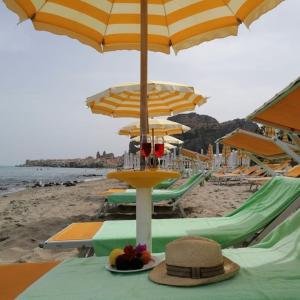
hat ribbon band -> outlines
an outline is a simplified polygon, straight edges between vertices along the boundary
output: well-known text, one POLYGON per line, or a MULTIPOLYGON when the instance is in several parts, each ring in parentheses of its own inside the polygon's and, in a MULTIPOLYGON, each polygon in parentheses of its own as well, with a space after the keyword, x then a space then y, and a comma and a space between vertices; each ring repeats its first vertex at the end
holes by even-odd
POLYGON ((188 278, 196 279, 214 277, 212 276, 220 275, 224 273, 224 264, 222 264, 212 267, 185 267, 170 265, 166 265, 167 270, 167 274, 171 276, 181 277, 188 278))

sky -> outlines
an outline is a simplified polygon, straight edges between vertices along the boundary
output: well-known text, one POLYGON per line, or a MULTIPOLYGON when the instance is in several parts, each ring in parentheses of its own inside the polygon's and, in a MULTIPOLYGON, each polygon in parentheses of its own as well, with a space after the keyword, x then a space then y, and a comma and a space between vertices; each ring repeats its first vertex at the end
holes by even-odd
MULTIPOLYGON (((128 137, 117 136, 118 128, 136 119, 116 119, 100 115, 93 115, 85 105, 86 98, 112 86, 127 82, 139 82, 139 51, 118 51, 102 54, 93 49, 67 37, 59 36, 46 32, 35 31, 29 20, 18 25, 18 17, 7 9, 1 1, 0 6, 0 165, 13 165, 22 163, 27 159, 72 158, 94 156, 99 151, 113 152, 120 156, 128 147, 128 137)), ((229 37, 208 42, 183 51, 177 55, 171 54, 149 53, 148 80, 168 81, 192 85, 203 95, 209 97, 208 103, 195 109, 197 113, 210 115, 220 122, 245 117, 298 77, 300 72, 300 41, 299 36, 300 20, 299 16, 300 0, 287 0, 276 8, 263 16, 248 29, 244 25, 240 26, 238 37, 229 37)))

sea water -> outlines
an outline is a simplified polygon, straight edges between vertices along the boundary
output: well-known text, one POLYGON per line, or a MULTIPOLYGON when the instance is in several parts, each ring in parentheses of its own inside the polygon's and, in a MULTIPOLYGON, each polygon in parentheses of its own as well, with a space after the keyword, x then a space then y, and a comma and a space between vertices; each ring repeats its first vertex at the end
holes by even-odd
POLYGON ((0 194, 4 194, 13 192, 25 189, 26 187, 30 187, 37 183, 45 184, 50 182, 61 183, 69 181, 85 181, 97 179, 104 179, 106 174, 111 169, 103 169, 81 168, 65 168, 43 167, 20 167, 4 166, 0 166, 0 194))

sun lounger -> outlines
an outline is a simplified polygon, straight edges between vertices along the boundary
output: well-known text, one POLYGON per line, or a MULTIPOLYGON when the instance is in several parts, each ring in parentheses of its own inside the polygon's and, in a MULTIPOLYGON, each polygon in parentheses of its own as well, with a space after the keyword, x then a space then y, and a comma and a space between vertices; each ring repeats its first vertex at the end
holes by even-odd
POLYGON ((232 181, 237 182, 237 181, 240 182, 241 180, 241 175, 234 173, 230 173, 220 174, 216 173, 215 175, 214 173, 212 177, 213 181, 217 182, 218 185, 221 185, 222 183, 227 184, 232 181))
MULTIPOLYGON (((251 196, 241 207, 235 210, 226 217, 202 218, 153 220, 153 244, 156 252, 161 252, 165 244, 170 241, 179 237, 193 234, 198 235, 204 235, 210 238, 214 238, 225 247, 242 244, 247 245, 260 235, 256 234, 260 232, 269 225, 282 213, 289 210, 290 206, 297 201, 300 202, 300 180, 282 177, 274 177, 258 191, 251 196)), ((94 234, 94 245, 100 249, 97 254, 101 256, 109 253, 111 249, 121 247, 127 243, 135 243, 134 239, 135 233, 135 221, 105 221, 100 230, 87 233, 86 237, 82 237, 82 241, 87 241, 76 245, 79 247, 90 247, 92 240, 89 238, 94 234)), ((60 241, 60 248, 70 248, 72 241, 68 239, 60 241)), ((78 223, 80 227, 86 223, 78 223)), ((49 239, 45 249, 49 246, 49 239)))
POLYGON ((287 171, 285 175, 289 177, 293 177, 296 178, 300 176, 300 165, 297 165, 295 166, 289 170, 287 171))
POLYGON ((79 256, 84 257, 90 256, 94 254, 93 250, 92 239, 96 233, 102 226, 103 222, 84 222, 82 223, 72 223, 40 245, 41 248, 50 249, 60 249, 79 248, 80 252, 79 256))
POLYGON ((46 273, 59 264, 59 262, 48 262, 44 263, 26 263, 4 264, 0 264, 0 300, 12 300, 14 299, 29 286, 46 273))
POLYGON ((259 170, 259 167, 255 165, 256 166, 253 166, 243 172, 242 175, 246 175, 244 176, 250 175, 256 171, 259 170))
POLYGON ((212 176, 219 185, 223 183, 227 185, 230 181, 235 183, 237 182, 241 184, 244 180, 244 179, 249 177, 250 176, 259 176, 264 175, 265 171, 261 169, 257 165, 251 167, 247 169, 236 169, 232 172, 222 174, 216 173, 212 176))
POLYGON ((155 189, 167 189, 173 185, 178 179, 179 178, 174 178, 176 179, 169 179, 162 182, 158 184, 153 188, 155 189))
POLYGON ((238 167, 231 171, 232 174, 240 174, 246 169, 242 166, 241 166, 239 167, 238 167))
MULTIPOLYGON (((84 222, 80 223, 72 223, 62 230, 44 242, 40 244, 40 247, 46 249, 61 249, 78 248, 80 251, 80 256, 89 256, 93 255, 92 238, 95 234, 99 231, 103 224, 103 222, 84 222)), ((154 190, 154 202, 158 202, 164 200, 172 200, 174 209, 178 206, 180 210, 182 215, 185 216, 184 210, 181 205, 180 201, 177 199, 180 197, 192 187, 196 184, 201 184, 207 176, 205 175, 197 174, 189 179, 186 183, 182 185, 177 189, 169 190, 170 191, 162 190, 154 190)), ((135 190, 132 190, 126 200, 123 200, 124 198, 117 197, 116 203, 132 203, 131 201, 135 202, 135 190)))
MULTIPOLYGON (((173 209, 179 208, 182 216, 185 216, 185 213, 181 205, 180 201, 177 200, 181 197, 193 187, 197 184, 202 184, 205 179, 205 174, 200 173, 190 177, 185 183, 178 187, 174 189, 167 190, 161 189, 153 189, 152 194, 152 199, 153 203, 158 202, 165 201, 169 201, 173 205, 173 209)), ((136 189, 127 189, 126 191, 117 193, 112 193, 107 195, 105 204, 103 205, 103 209, 101 214, 105 214, 110 205, 127 204, 134 203, 136 202, 136 189)))
MULTIPOLYGON (((155 186, 154 189, 167 189, 175 183, 178 179, 178 178, 174 179, 169 179, 162 182, 155 186)), ((104 197, 108 197, 107 196, 115 193, 119 193, 126 192, 127 189, 123 188, 113 188, 111 189, 107 189, 109 190, 100 193, 99 195, 104 197)))
MULTIPOLYGON (((250 197, 242 206, 226 217, 199 218, 177 219, 156 219, 152 220, 152 226, 153 248, 154 252, 162 252, 167 243, 179 237, 190 235, 205 236, 213 239, 217 241, 224 247, 234 246, 246 241, 250 242, 252 238, 288 207, 300 196, 300 180, 297 179, 280 176, 274 178, 268 182, 259 190, 254 193, 250 197)), ((119 248, 126 244, 135 244, 135 221, 129 220, 127 221, 106 221, 93 238, 93 245, 97 256, 105 256, 114 248, 119 248)))
POLYGON ((179 300, 183 299, 196 300, 200 299, 223 300, 264 300, 268 299, 277 300, 299 300, 300 288, 300 262, 299 258, 300 238, 300 210, 275 229, 258 244, 252 247, 236 249, 223 249, 223 254, 230 259, 240 265, 240 269, 236 276, 232 279, 213 284, 182 288, 166 286, 155 284, 149 280, 147 272, 140 272, 129 274, 113 274, 104 269, 108 257, 95 257, 84 259, 74 258, 63 262, 46 274, 21 295, 17 300, 34 299, 48 299, 55 300, 62 299, 83 300, 92 299, 96 300, 105 299, 129 299, 133 300, 140 299, 146 300, 159 299, 168 299, 179 300))
MULTIPOLYGON (((252 190, 252 188, 254 185, 256 189, 260 186, 264 184, 272 178, 273 177, 262 177, 260 178, 247 178, 247 181, 250 185, 250 190, 252 190)), ((300 165, 296 165, 283 174, 284 176, 296 178, 300 176, 300 165)))

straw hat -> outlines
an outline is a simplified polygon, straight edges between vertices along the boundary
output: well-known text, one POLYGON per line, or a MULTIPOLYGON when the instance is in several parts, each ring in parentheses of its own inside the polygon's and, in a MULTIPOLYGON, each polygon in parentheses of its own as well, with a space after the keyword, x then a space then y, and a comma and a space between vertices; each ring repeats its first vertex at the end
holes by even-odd
POLYGON ((150 280, 160 284, 179 286, 194 286, 212 283, 228 279, 236 274, 239 269, 239 265, 238 265, 222 255, 221 247, 217 242, 201 237, 184 237, 169 243, 166 247, 166 260, 161 263, 150 272, 149 275, 150 280))

